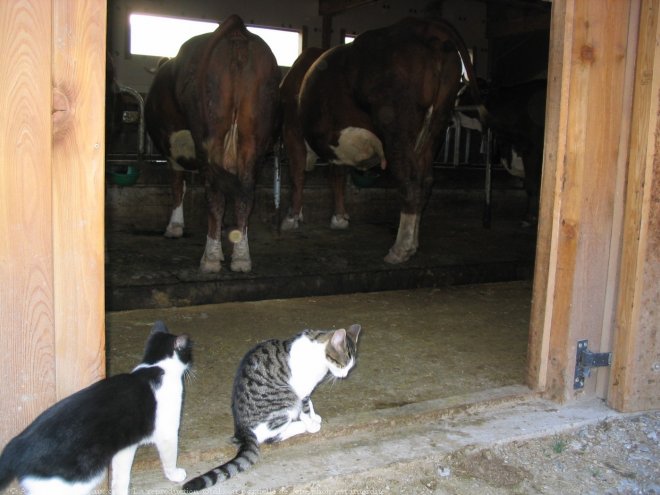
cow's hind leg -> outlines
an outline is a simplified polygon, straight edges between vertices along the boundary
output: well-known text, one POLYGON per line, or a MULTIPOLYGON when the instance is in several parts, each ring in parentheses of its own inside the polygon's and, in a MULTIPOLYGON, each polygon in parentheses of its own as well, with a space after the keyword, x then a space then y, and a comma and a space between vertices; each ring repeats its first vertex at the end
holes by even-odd
POLYGON ((349 216, 345 208, 346 166, 330 165, 330 180, 333 191, 334 203, 334 213, 331 219, 330 228, 336 230, 343 230, 349 228, 349 216))
POLYGON ((303 219, 302 207, 305 177, 305 171, 313 167, 316 160, 316 156, 312 151, 308 149, 301 134, 294 129, 289 130, 285 129, 283 133, 284 137, 284 142, 289 164, 289 174, 291 178, 291 206, 286 216, 283 220, 280 226, 281 231, 290 231, 298 229, 303 219))
POLYGON ((208 214, 208 228, 206 244, 204 253, 200 262, 200 270, 204 273, 216 273, 221 271, 221 263, 224 259, 221 242, 221 235, 222 221, 224 213, 225 199, 224 195, 216 185, 211 185, 207 179, 206 186, 206 190, 208 214))
POLYGON ((387 263, 394 264, 405 262, 416 252, 418 242, 416 238, 418 234, 420 215, 401 212, 399 226, 395 243, 390 249, 384 259, 387 263))
POLYGON ((245 180, 241 187, 241 191, 237 197, 235 203, 237 229, 230 233, 229 238, 233 245, 232 258, 230 266, 231 270, 237 272, 251 272, 251 261, 248 238, 248 221, 252 208, 254 183, 250 180, 245 180))
POLYGON ((233 244, 232 259, 230 267, 233 272, 251 272, 251 260, 248 239, 248 231, 247 226, 243 229, 238 228, 230 233, 229 238, 233 244))
POLYGON ((183 236, 184 230, 184 220, 183 201, 186 190, 184 171, 171 169, 172 179, 173 207, 169 222, 163 235, 168 238, 179 238, 183 236))
MULTIPOLYGON (((416 253, 419 245, 419 230, 422 211, 430 195, 433 178, 427 174, 423 174, 427 176, 416 184, 412 180, 404 185, 403 207, 400 216, 400 222, 395 242, 384 259, 385 262, 393 264, 401 263, 406 261, 416 253)), ((429 170, 428 167, 423 170, 429 170)))

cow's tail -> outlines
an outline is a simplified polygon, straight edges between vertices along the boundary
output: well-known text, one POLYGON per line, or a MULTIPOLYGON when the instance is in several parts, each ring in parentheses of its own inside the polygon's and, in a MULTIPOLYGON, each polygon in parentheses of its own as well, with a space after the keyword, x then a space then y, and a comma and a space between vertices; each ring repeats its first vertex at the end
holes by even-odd
POLYGON ((237 15, 233 14, 226 19, 212 34, 207 42, 198 67, 198 75, 199 93, 202 106, 203 116, 208 118, 207 86, 206 82, 208 66, 214 50, 217 44, 231 33, 233 34, 233 38, 242 38, 247 40, 250 34, 241 18, 237 15))
POLYGON ((219 481, 227 480, 235 475, 248 469, 257 462, 260 452, 259 443, 252 432, 247 432, 236 436, 239 446, 238 452, 233 459, 184 484, 183 489, 185 493, 195 492, 213 486, 219 481))
POLYGON ((466 45, 463 39, 456 29, 449 23, 441 19, 435 19, 433 22, 439 25, 450 37, 457 50, 465 68, 468 80, 468 88, 472 96, 474 103, 478 108, 479 115, 482 122, 488 122, 490 118, 489 114, 483 102, 478 85, 476 73, 466 45))

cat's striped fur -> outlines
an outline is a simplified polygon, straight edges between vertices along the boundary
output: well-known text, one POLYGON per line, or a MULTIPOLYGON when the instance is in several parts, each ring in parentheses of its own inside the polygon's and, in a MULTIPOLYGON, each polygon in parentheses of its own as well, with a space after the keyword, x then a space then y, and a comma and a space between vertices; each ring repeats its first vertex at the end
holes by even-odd
POLYGON ((249 468, 258 460, 261 442, 277 442, 298 434, 319 431, 322 419, 314 411, 310 395, 328 373, 343 379, 355 364, 358 338, 361 329, 360 325, 354 324, 346 330, 306 330, 287 340, 271 340, 263 342, 253 348, 243 357, 234 380, 232 400, 235 433, 234 438, 240 449, 233 459, 186 483, 183 488, 188 492, 202 490, 249 468))

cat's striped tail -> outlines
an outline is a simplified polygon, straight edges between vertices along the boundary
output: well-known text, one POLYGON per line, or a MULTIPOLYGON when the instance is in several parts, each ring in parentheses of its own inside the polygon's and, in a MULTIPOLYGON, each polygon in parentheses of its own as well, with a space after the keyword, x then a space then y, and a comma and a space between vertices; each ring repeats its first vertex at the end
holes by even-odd
POLYGON ((239 451, 233 459, 189 481, 182 486, 185 493, 195 492, 213 486, 219 481, 223 481, 235 475, 248 469, 258 461, 260 451, 259 444, 256 438, 252 432, 247 432, 239 436, 235 435, 239 445, 239 451))

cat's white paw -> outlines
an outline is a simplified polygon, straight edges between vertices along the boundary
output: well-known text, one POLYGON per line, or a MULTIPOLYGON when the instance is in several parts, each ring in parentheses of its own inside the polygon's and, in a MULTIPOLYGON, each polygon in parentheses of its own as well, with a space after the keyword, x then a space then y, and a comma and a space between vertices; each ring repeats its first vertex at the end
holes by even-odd
POLYGON ((181 468, 177 468, 170 470, 166 471, 166 476, 170 481, 174 482, 179 483, 185 480, 187 475, 185 469, 181 468))
POLYGON ((311 433, 315 433, 321 430, 321 424, 322 423, 313 421, 306 424, 307 432, 311 433))
POLYGON ((306 428, 307 432, 311 433, 315 433, 319 431, 321 427, 322 419, 319 415, 313 413, 304 416, 304 421, 306 428))

